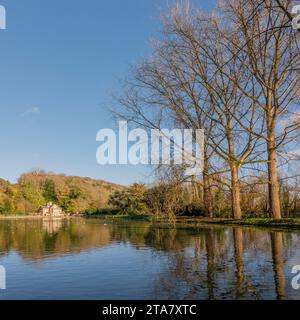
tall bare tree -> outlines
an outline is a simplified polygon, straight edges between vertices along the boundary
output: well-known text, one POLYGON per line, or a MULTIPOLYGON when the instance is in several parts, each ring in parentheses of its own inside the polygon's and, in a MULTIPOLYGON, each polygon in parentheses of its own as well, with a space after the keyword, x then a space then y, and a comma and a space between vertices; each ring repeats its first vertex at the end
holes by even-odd
MULTIPOLYGON (((204 197, 204 204, 207 214, 212 216, 213 210, 212 186, 215 181, 222 182, 231 192, 233 217, 238 219, 242 218, 241 205, 241 171, 248 173, 249 167, 256 165, 257 172, 261 172, 267 163, 268 178, 269 210, 275 218, 281 218, 281 208, 279 192, 278 157, 281 150, 290 148, 298 135, 300 126, 300 116, 297 110, 299 103, 300 77, 299 33, 292 29, 286 13, 290 0, 280 0, 280 5, 274 0, 224 0, 216 11, 211 14, 204 13, 199 10, 191 10, 188 1, 185 6, 180 4, 173 7, 164 15, 161 40, 153 43, 153 54, 134 70, 123 96, 119 101, 124 108, 119 114, 127 119, 148 128, 160 128, 166 125, 184 128, 205 130, 204 167, 201 183, 204 197)), ((197 181, 192 177, 193 184, 197 185, 197 181)))
POLYGON ((242 0, 228 0, 223 3, 221 8, 230 21, 237 36, 238 41, 230 42, 231 46, 238 49, 255 80, 254 87, 263 93, 259 96, 251 95, 254 102, 259 106, 261 114, 265 121, 265 131, 259 134, 266 142, 269 184, 269 193, 270 211, 274 218, 281 218, 281 209, 279 193, 278 164, 278 153, 281 148, 291 143, 299 133, 300 123, 293 120, 299 116, 298 109, 299 105, 300 81, 299 72, 300 68, 299 39, 297 31, 286 25, 288 18, 285 12, 289 7, 290 1, 281 1, 281 7, 274 0, 266 0, 258 6, 257 1, 253 0, 248 1, 242 0))
MULTIPOLYGON (((165 19, 164 29, 165 41, 171 48, 168 53, 177 52, 178 59, 182 62, 189 77, 199 90, 201 103, 196 106, 214 125, 210 131, 206 133, 207 143, 218 159, 227 164, 230 175, 230 185, 232 196, 232 202, 233 216, 239 220, 242 216, 240 202, 240 189, 239 172, 243 164, 253 162, 253 157, 260 139, 259 135, 254 133, 263 131, 255 100, 249 98, 248 88, 253 85, 253 77, 248 71, 244 63, 240 58, 241 53, 237 54, 238 48, 234 51, 223 40, 225 32, 228 39, 233 38, 233 35, 223 28, 213 16, 207 17, 207 15, 198 10, 190 11, 188 6, 176 5, 165 19)), ((252 95, 258 94, 253 90, 252 95)))

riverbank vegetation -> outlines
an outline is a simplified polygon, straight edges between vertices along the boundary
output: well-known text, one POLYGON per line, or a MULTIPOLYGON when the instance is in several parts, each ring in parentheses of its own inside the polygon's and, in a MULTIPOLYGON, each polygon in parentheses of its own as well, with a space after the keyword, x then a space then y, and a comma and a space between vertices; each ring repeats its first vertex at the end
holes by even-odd
MULTIPOLYGON (((220 222, 226 219, 233 221, 232 210, 230 204, 230 193, 223 189, 221 184, 220 188, 214 187, 212 191, 212 209, 214 213, 212 216, 208 216, 205 209, 201 184, 196 184, 197 192, 195 192, 195 185, 187 183, 183 184, 160 183, 148 188, 143 185, 135 184, 127 189, 112 194, 109 199, 110 206, 103 210, 96 212, 97 215, 149 215, 156 219, 164 219, 175 220, 181 217, 206 217, 213 218, 220 222), (139 192, 135 193, 138 188, 139 192)), ((242 203, 243 218, 253 222, 260 219, 260 222, 273 221, 286 221, 294 222, 299 221, 292 217, 299 217, 300 207, 300 200, 299 193, 292 188, 290 189, 285 185, 280 187, 280 199, 282 199, 282 215, 284 219, 273 219, 267 207, 267 193, 261 193, 259 192, 250 194, 246 189, 242 189, 241 195, 242 203)))
POLYGON ((124 189, 124 187, 118 185, 95 179, 67 176, 60 174, 47 173, 43 171, 37 170, 22 175, 16 184, 12 184, 8 181, 0 180, 0 215, 23 215, 35 213, 39 208, 49 202, 57 203, 66 213, 82 213, 95 211, 106 206, 109 196, 116 191, 124 189))

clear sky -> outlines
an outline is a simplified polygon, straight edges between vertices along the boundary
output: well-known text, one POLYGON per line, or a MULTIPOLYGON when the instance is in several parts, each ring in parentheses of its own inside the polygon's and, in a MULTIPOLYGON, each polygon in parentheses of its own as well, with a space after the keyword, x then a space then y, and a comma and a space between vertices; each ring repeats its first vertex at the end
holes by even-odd
MULTIPOLYGON (((124 78, 128 72, 129 67, 144 56, 150 53, 149 39, 155 36, 159 28, 159 13, 167 6, 168 0, 0 0, 0 5, 6 6, 7 16, 7 30, 0 30, 0 177, 14 182, 22 172, 35 168, 71 175, 87 176, 124 184, 143 180, 145 172, 144 168, 131 166, 101 166, 97 164, 95 154, 99 144, 95 139, 98 130, 104 128, 114 128, 115 122, 105 107, 111 104, 110 93, 119 89, 120 79, 124 78)), ((195 0, 203 9, 213 7, 214 0, 195 0)))

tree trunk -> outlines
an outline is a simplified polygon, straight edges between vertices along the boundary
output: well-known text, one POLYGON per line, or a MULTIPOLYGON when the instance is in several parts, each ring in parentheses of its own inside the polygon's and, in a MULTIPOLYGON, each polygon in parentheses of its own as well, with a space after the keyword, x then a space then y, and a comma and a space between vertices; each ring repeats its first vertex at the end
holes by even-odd
POLYGON ((285 288, 285 284, 284 263, 284 257, 283 238, 283 234, 280 232, 272 232, 271 235, 272 254, 273 260, 273 265, 275 281, 277 298, 278 300, 282 300, 286 299, 285 288))
POLYGON ((232 205, 232 210, 233 218, 236 219, 241 219, 242 217, 242 215, 240 203, 240 186, 238 172, 238 165, 234 162, 232 162, 231 165, 231 185, 232 205))
POLYGON ((191 179, 193 191, 193 201, 198 202, 200 197, 199 196, 198 184, 196 180, 196 177, 194 176, 193 175, 191 179))
POLYGON ((233 228, 234 249, 235 260, 236 266, 237 283, 236 292, 236 299, 238 300, 242 298, 243 288, 244 278, 245 280, 244 271, 244 256, 243 235, 243 231, 239 228, 235 228, 234 230, 233 228))
POLYGON ((229 152, 230 161, 231 177, 231 186, 232 208, 232 214, 234 219, 241 219, 242 217, 241 209, 240 204, 240 193, 239 172, 239 167, 235 157, 234 139, 232 133, 232 129, 231 120, 228 120, 228 129, 227 136, 229 152))
POLYGON ((269 182, 268 186, 269 200, 269 206, 270 212, 273 218, 276 219, 281 219, 280 193, 278 177, 277 164, 277 157, 275 145, 275 140, 273 136, 272 135, 269 139, 268 144, 268 178, 269 182))
POLYGON ((213 201, 211 187, 210 182, 210 178, 208 172, 209 172, 208 167, 208 162, 205 158, 204 160, 203 177, 203 197, 204 207, 206 215, 212 218, 213 216, 213 201))

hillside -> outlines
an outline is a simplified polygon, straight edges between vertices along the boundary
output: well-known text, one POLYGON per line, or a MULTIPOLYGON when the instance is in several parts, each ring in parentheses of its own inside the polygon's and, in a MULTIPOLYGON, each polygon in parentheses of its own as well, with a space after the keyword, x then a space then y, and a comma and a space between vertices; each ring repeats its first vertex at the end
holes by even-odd
POLYGON ((65 212, 80 212, 78 213, 90 212, 105 207, 109 197, 113 192, 123 190, 123 186, 107 182, 102 180, 73 176, 66 176, 62 174, 55 174, 42 171, 34 171, 22 175, 19 179, 17 184, 12 184, 0 178, 0 214, 4 215, 13 214, 27 214, 35 212, 40 207, 50 201, 58 204, 63 208, 65 212))

